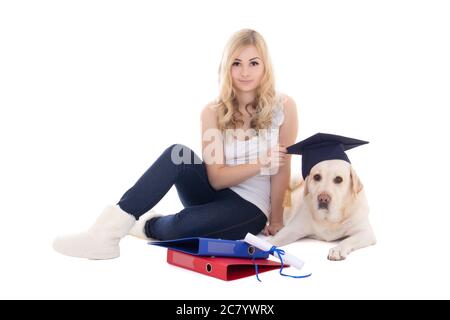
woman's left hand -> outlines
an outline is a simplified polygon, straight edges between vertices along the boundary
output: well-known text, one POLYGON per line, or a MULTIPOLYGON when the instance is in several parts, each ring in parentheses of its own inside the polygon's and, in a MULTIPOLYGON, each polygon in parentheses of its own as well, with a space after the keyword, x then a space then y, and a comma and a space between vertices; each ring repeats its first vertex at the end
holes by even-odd
POLYGON ((263 232, 264 235, 268 236, 272 236, 274 235, 285 226, 284 225, 282 222, 274 222, 267 225, 266 226, 263 232))

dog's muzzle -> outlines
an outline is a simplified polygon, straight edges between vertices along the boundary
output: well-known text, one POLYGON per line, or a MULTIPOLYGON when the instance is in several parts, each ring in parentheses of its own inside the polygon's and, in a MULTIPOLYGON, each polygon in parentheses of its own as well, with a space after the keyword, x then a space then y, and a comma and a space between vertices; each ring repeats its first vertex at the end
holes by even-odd
POLYGON ((328 209, 329 204, 331 200, 331 196, 327 193, 325 192, 323 192, 319 194, 317 199, 318 201, 318 205, 319 209, 328 209))

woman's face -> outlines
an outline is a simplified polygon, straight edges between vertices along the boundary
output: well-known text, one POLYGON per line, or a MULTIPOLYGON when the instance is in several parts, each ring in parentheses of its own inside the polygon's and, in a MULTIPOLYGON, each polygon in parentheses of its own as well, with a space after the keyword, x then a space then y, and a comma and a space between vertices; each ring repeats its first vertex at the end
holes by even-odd
POLYGON ((242 92, 246 92, 255 90, 259 85, 264 71, 264 67, 263 62, 255 46, 251 45, 250 46, 244 47, 238 55, 233 62, 231 68, 231 74, 233 82, 233 87, 237 90, 242 92))

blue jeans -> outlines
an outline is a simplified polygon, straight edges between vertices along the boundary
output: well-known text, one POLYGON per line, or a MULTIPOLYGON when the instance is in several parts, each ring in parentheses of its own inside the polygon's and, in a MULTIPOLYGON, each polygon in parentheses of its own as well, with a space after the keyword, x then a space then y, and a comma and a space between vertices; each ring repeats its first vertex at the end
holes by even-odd
POLYGON ((125 193, 117 204, 126 212, 133 215, 137 219, 156 205, 174 184, 184 209, 177 213, 151 219, 145 224, 145 232, 148 237, 163 240, 167 240, 188 237, 204 237, 237 240, 235 239, 243 239, 248 232, 258 234, 264 227, 267 221, 267 217, 257 206, 241 197, 229 188, 216 191, 211 186, 208 180, 204 162, 189 148, 179 144, 175 144, 166 149, 129 190, 125 193), (185 161, 172 161, 174 154, 182 157, 185 161))

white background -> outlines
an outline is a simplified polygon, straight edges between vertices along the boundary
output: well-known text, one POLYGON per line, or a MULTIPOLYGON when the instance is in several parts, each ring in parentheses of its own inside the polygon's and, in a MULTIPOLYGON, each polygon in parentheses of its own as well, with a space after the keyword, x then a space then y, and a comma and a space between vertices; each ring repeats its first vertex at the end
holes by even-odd
MULTIPOLYGON (((449 132, 447 110, 450 106, 450 5, 444 1, 179 1, 3 1, 0 5, 0 116, 1 157, 0 174, 0 299, 34 298, 215 299, 449 298, 450 270, 448 247, 450 231, 448 141, 449 132), (217 71, 224 46, 231 34, 242 28, 253 28, 264 36, 272 57, 278 90, 291 96, 297 103, 300 126, 298 141, 320 131, 371 141, 368 145, 349 151, 348 155, 365 186, 371 208, 371 220, 378 239, 377 245, 354 252, 344 262, 329 262, 326 257, 331 244, 312 240, 300 241, 285 248, 306 261, 305 270, 314 273, 309 279, 289 279, 272 272, 261 274, 262 284, 253 277, 231 282, 225 282, 168 265, 165 261, 165 249, 148 247, 144 241, 128 237, 121 242, 122 257, 108 261, 92 261, 65 257, 54 252, 50 245, 55 235, 87 228, 106 205, 116 203, 121 196, 169 145, 182 142, 200 154, 200 110, 218 94, 217 71)), ((177 213, 182 207, 174 188, 154 208, 165 214, 177 213)), ((300 158, 295 157, 292 170, 300 170, 300 158)))

